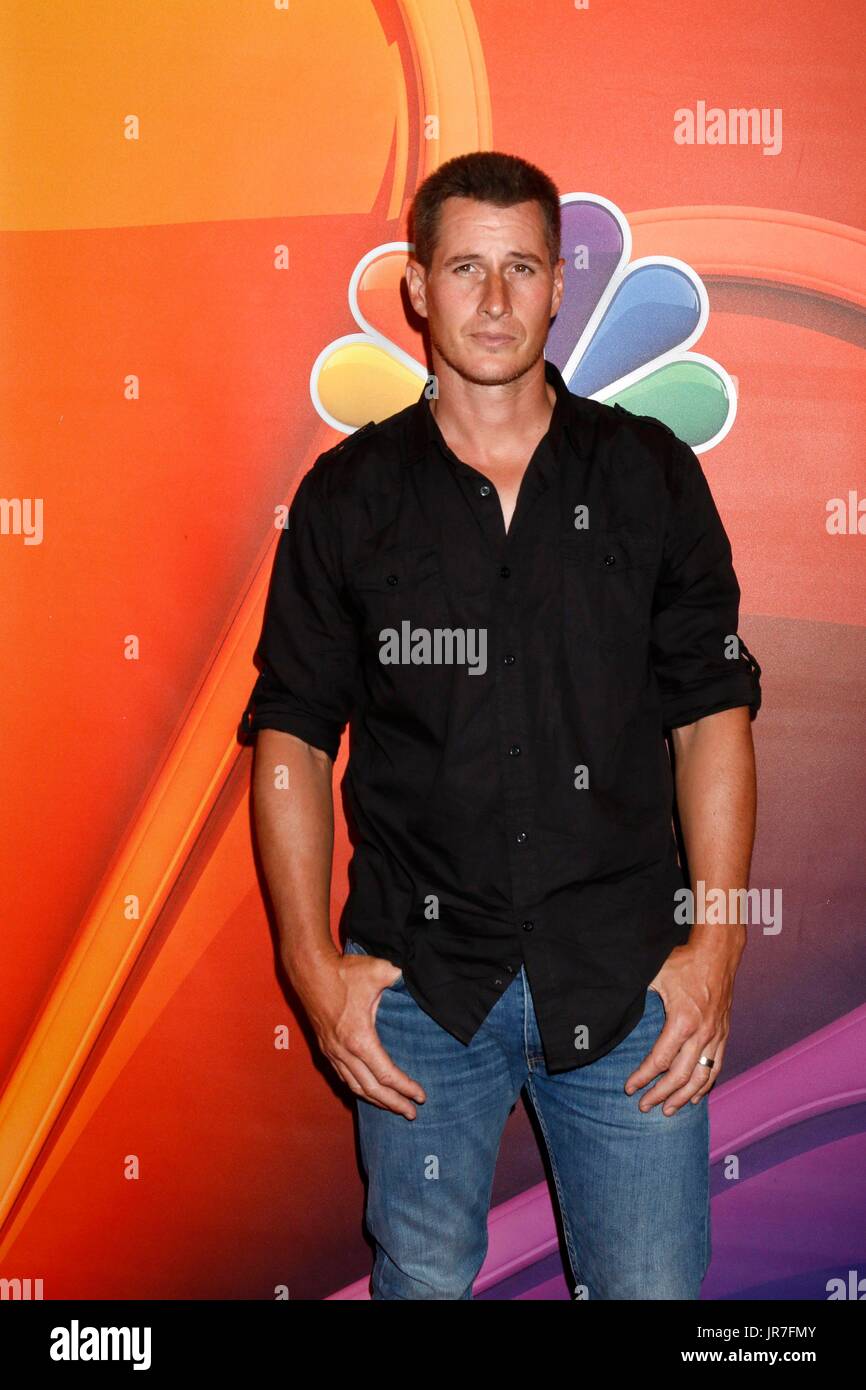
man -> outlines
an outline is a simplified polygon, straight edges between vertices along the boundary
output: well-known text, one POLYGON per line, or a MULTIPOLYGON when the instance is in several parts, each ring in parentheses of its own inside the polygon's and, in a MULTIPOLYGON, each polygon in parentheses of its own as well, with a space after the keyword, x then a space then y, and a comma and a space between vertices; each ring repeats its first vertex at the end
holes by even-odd
POLYGON ((427 178, 414 200, 414 252, 405 274, 411 303, 428 325, 435 392, 323 454, 300 482, 278 547, 246 726, 259 732, 253 783, 255 821, 286 968, 326 1056, 357 1098, 361 1151, 369 1181, 366 1220, 375 1242, 373 1299, 468 1299, 487 1249, 487 1218, 497 1152, 505 1120, 525 1085, 546 1137, 578 1297, 695 1300, 710 1257, 707 1094, 722 1065, 744 924, 693 925, 677 913, 685 884, 672 819, 674 782, 691 883, 729 890, 747 886, 754 827, 755 778, 750 719, 760 706, 759 667, 736 637, 739 595, 727 538, 696 455, 661 423, 572 395, 542 350, 563 293, 559 193, 544 172, 515 157, 487 151, 452 159, 427 178), (342 957, 329 932, 333 763, 347 722, 352 739, 344 789, 353 850, 342 957))

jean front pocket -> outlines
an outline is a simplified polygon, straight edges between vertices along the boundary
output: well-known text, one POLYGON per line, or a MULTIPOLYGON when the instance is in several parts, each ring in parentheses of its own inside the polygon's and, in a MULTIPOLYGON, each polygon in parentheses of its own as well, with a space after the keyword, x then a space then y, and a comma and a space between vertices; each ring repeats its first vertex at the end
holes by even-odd
POLYGON ((648 987, 646 991, 647 1003, 645 1007, 654 1008, 661 1014, 663 1024, 667 1019, 667 1013, 662 996, 659 991, 648 987))
MULTIPOLYGON (((353 939, 349 937, 346 941, 344 954, 361 954, 370 955, 371 953, 359 943, 353 939)), ((400 975, 384 988, 391 989, 397 989, 403 986, 404 982, 404 976, 402 970, 400 975)))

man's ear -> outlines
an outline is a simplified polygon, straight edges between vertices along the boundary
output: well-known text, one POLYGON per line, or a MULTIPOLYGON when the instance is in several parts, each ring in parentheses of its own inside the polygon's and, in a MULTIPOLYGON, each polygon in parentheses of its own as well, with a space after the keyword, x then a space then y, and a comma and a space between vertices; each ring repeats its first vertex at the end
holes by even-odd
POLYGON ((426 275, 424 269, 419 263, 410 257, 407 263, 405 274, 407 289, 413 309, 422 317, 427 318, 426 295, 426 275))
POLYGON ((552 299, 551 318, 557 313, 560 307, 564 292, 563 268, 565 263, 564 258, 560 257, 553 268, 554 290, 552 299))

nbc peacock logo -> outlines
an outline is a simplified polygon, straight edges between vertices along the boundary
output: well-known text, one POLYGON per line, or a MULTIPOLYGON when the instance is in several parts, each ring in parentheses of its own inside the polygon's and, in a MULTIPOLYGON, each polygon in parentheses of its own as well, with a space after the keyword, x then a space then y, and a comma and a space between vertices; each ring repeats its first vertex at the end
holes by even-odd
MULTIPOLYGON (((698 453, 709 451, 729 433, 736 415, 736 392, 732 378, 716 361, 692 349, 702 336, 709 317, 708 294, 698 274, 681 259, 660 255, 631 260, 632 238, 627 219, 616 205, 599 195, 572 193, 561 198, 564 295, 546 343, 545 357, 557 366, 571 392, 661 420, 698 453)), ((328 425, 347 435, 370 420, 379 421, 415 402, 429 378, 425 363, 419 359, 420 337, 412 327, 405 308, 403 275, 410 242, 388 242, 371 250, 356 264, 348 288, 349 309, 358 329, 329 343, 315 359, 309 385, 315 410, 328 425)))

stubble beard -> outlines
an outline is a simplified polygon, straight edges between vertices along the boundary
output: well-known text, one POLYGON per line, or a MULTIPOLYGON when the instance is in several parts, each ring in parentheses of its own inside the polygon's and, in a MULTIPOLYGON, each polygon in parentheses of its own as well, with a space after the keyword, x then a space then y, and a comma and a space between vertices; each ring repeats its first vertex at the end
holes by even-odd
POLYGON ((481 375, 477 374, 463 362, 456 359, 452 353, 445 347, 431 329, 430 334, 431 345, 446 364, 465 381, 484 386, 497 386, 504 385, 519 379, 529 371, 543 355, 543 343, 528 359, 521 362, 519 366, 503 367, 502 372, 492 376, 488 374, 481 375))

